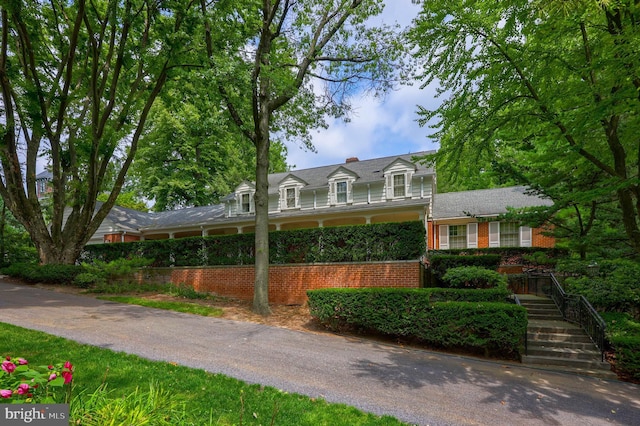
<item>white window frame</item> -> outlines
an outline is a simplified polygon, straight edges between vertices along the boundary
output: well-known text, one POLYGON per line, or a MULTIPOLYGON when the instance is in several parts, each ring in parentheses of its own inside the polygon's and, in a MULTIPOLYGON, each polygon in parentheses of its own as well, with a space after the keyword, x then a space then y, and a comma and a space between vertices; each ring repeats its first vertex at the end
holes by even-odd
POLYGON ((340 181, 336 181, 335 183, 335 187, 336 191, 335 194, 336 200, 336 204, 345 204, 348 202, 349 186, 347 181, 346 180, 342 180, 340 181), (339 190, 342 185, 344 187, 344 191, 339 190), (341 200, 341 195, 345 196, 343 200, 341 200))
POLYGON ((300 208, 300 188, 301 187, 297 186, 288 185, 280 188, 280 206, 281 210, 289 210, 296 209, 300 208), (289 205, 289 201, 288 194, 292 189, 294 192, 294 206, 289 205))
POLYGON ((255 212, 253 196, 253 193, 248 191, 238 193, 237 199, 237 213, 243 215, 250 214, 255 212), (248 210, 244 210, 244 198, 248 196, 248 210))
POLYGON ((393 198, 403 198, 407 196, 406 179, 406 173, 397 173, 392 175, 392 180, 391 178, 392 186, 392 190, 393 198), (396 183, 396 180, 402 178, 402 183, 396 183))
MULTIPOLYGON (((532 229, 527 226, 519 226, 518 231, 518 244, 514 247, 532 247, 532 229)), ((501 222, 489 222, 489 247, 501 247, 500 240, 500 226, 501 222)))
POLYGON ((353 203, 353 179, 336 179, 329 181, 329 201, 330 205, 344 205, 348 204, 353 203), (338 184, 343 184, 344 182, 346 189, 346 201, 338 201, 338 184))

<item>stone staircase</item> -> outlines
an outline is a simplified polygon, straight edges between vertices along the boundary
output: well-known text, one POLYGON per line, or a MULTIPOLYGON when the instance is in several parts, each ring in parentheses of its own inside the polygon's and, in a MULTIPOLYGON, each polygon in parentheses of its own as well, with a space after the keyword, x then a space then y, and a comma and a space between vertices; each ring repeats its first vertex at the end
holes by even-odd
POLYGON ((550 298, 527 295, 517 295, 521 303, 527 310, 529 318, 527 332, 527 354, 521 358, 523 365, 542 367, 548 369, 564 371, 610 379, 615 379, 616 375, 611 370, 610 364, 601 361, 601 352, 593 343, 588 335, 579 326, 565 321, 556 305, 550 298))

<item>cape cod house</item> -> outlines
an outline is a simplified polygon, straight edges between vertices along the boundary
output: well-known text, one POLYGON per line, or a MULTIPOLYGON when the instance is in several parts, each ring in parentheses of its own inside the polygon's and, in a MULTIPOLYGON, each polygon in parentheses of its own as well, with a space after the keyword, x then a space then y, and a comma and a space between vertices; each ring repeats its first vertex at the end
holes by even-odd
MULTIPOLYGON (((507 206, 516 208, 550 204, 550 201, 526 193, 526 188, 518 187, 440 194, 436 194, 436 175, 434 169, 414 161, 415 157, 423 156, 429 152, 418 153, 364 160, 349 158, 342 164, 318 167, 269 175, 269 220, 271 230, 282 230, 389 222, 424 221, 427 232, 427 248, 433 249, 505 246, 553 246, 553 238, 544 236, 540 229, 532 229, 513 223, 501 223, 495 219, 499 214, 507 212, 507 206)), ((254 199, 255 185, 247 180, 236 187, 234 192, 224 197, 218 205, 190 208, 157 213, 144 213, 116 206, 112 210, 89 243, 121 242, 254 232, 254 199)))

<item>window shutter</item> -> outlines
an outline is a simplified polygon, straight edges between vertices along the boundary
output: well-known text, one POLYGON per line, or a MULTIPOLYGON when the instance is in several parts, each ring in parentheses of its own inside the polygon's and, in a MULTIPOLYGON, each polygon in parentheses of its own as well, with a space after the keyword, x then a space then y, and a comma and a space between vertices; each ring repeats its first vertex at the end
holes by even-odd
POLYGON ((467 248, 477 248, 478 246, 478 224, 476 223, 470 223, 468 224, 467 225, 467 248))
POLYGON ((255 193, 251 192, 249 194, 249 211, 250 213, 254 213, 255 211, 254 194, 255 193))
POLYGON ((386 176, 386 199, 389 200, 393 199, 393 176, 390 174, 386 176))
POLYGON ((347 202, 349 203, 353 203, 353 197, 352 182, 353 181, 349 180, 347 182, 347 202))
POLYGON ((408 172, 406 173, 405 174, 405 198, 412 198, 411 189, 411 174, 412 173, 408 172))
POLYGON ((286 209, 286 189, 282 187, 280 189, 280 210, 282 210, 286 209))
POLYGON ((448 240, 449 234, 449 226, 447 225, 440 225, 439 228, 439 248, 442 249, 449 249, 449 244, 448 240))
POLYGON ((336 203, 336 186, 335 182, 330 182, 329 185, 329 201, 330 205, 335 205, 336 203))
POLYGON ((532 245, 532 231, 530 227, 526 226, 521 226, 520 229, 520 243, 521 247, 531 247, 532 245))
POLYGON ((489 247, 500 247, 500 222, 490 222, 489 225, 489 247))
POLYGON ((300 187, 296 187, 295 190, 295 202, 296 208, 300 208, 300 187))

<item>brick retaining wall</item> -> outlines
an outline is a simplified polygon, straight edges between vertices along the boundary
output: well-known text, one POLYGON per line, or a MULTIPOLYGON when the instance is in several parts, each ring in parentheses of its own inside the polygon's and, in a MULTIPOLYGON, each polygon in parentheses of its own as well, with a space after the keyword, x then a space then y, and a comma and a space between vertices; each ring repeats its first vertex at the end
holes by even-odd
MULTIPOLYGON (((271 265, 269 273, 269 302, 277 304, 304 304, 307 300, 306 291, 312 289, 340 287, 353 288, 376 287, 417 288, 422 286, 422 265, 417 261, 392 261, 386 262, 302 264, 271 265)), ((183 283, 193 287, 196 291, 213 293, 222 296, 251 300, 253 296, 254 276, 254 265, 232 266, 153 268, 145 269, 137 274, 138 280, 178 284, 183 283)))

